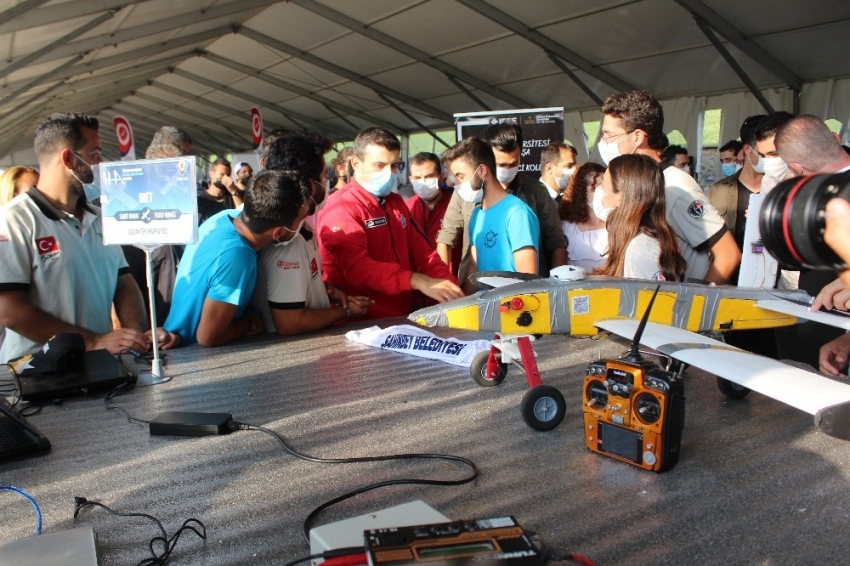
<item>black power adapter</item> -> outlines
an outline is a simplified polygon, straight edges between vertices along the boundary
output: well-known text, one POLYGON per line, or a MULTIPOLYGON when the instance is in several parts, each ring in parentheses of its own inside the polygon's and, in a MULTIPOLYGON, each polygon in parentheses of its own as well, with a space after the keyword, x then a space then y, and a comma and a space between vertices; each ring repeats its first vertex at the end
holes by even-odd
POLYGON ((222 435, 231 432, 229 425, 232 421, 232 415, 228 413, 213 413, 168 411, 160 414, 150 422, 150 435, 159 435, 194 436, 222 435))

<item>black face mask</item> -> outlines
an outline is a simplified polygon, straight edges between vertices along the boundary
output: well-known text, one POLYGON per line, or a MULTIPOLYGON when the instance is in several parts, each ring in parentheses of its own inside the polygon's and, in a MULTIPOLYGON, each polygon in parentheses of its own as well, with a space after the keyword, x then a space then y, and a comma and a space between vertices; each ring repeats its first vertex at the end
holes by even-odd
POLYGON ((227 192, 227 188, 219 181, 217 181, 213 183, 213 186, 223 191, 227 192))

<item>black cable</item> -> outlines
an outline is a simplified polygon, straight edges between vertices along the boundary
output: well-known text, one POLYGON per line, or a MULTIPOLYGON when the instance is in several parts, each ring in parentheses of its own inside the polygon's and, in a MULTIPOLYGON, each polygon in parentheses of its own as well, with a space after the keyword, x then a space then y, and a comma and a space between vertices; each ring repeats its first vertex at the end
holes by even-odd
POLYGON ((309 532, 316 516, 324 510, 340 502, 360 494, 383 487, 394 485, 438 485, 451 486, 469 483, 478 477, 479 471, 476 465, 470 460, 459 456, 443 454, 420 453, 331 459, 316 457, 300 453, 289 446, 281 435, 271 429, 234 421, 230 425, 230 430, 256 430, 272 436, 281 444, 286 452, 295 457, 304 460, 317 463, 352 463, 373 462, 397 460, 434 459, 460 463, 465 465, 472 469, 472 475, 458 480, 438 480, 419 478, 404 478, 389 480, 365 486, 337 497, 321 505, 312 511, 304 521, 303 532, 305 538, 309 543, 309 532))
POLYGON ((325 559, 354 554, 360 554, 364 553, 364 547, 347 547, 325 551, 325 552, 303 557, 285 564, 284 566, 294 566, 297 564, 311 560, 318 559, 325 559))
POLYGON ((130 421, 147 424, 150 424, 150 421, 133 417, 121 406, 113 405, 109 405, 109 401, 123 390, 130 387, 130 382, 124 382, 116 387, 108 394, 104 397, 104 406, 109 411, 118 411, 121 413, 130 421))
POLYGON ((183 532, 188 530, 193 532, 202 539, 206 539, 206 527, 200 520, 193 518, 187 519, 177 531, 170 537, 160 521, 154 516, 143 513, 124 513, 118 512, 99 502, 90 500, 79 496, 74 498, 75 502, 74 520, 78 517, 81 510, 88 506, 100 507, 113 515, 121 517, 139 517, 148 519, 155 522, 162 535, 152 538, 148 546, 152 556, 139 562, 137 566, 161 566, 167 563, 183 532), (162 544, 162 553, 157 553, 156 544, 162 544), (200 527, 199 531, 194 525, 200 527))

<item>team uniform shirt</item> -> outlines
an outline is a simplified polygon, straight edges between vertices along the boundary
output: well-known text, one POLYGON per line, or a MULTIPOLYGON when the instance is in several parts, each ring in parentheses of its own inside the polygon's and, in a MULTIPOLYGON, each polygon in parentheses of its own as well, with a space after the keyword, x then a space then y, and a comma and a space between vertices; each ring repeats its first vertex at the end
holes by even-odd
POLYGON ((267 332, 276 332, 271 309, 330 309, 330 302, 322 276, 321 259, 314 234, 306 228, 302 229, 287 246, 271 244, 260 253, 259 258, 257 282, 251 303, 262 315, 267 332))
POLYGON ((664 169, 666 206, 666 219, 678 238, 681 253, 687 263, 685 278, 704 279, 710 265, 709 250, 728 230, 723 219, 711 203, 694 179, 680 169, 671 166, 664 169))
MULTIPOLYGON (((441 189, 440 198, 434 205, 434 209, 429 209, 428 205, 423 201, 419 195, 414 195, 406 201, 412 219, 424 233, 432 247, 436 250, 437 236, 443 226, 443 221, 454 191, 453 189, 441 189)), ((456 274, 463 255, 462 246, 453 246, 451 257, 451 271, 456 274)))
MULTIPOLYGON (((111 310, 119 276, 129 271, 120 246, 104 246, 99 208, 88 203, 82 203, 83 216, 81 220, 53 206, 42 193, 34 187, 0 208, 0 291, 26 291, 28 303, 61 320, 97 334, 105 334, 112 331, 111 310)), ((38 350, 41 346, 7 328, 0 338, 0 363, 38 350)))
POLYGON ((471 245, 475 247, 478 271, 516 271, 513 253, 521 248, 532 247, 539 253, 540 228, 538 220, 531 208, 515 196, 509 194, 489 209, 477 208, 473 211, 470 221, 470 235, 471 245))
POLYGON ((666 281, 659 264, 660 246, 657 240, 643 233, 639 233, 628 244, 625 251, 623 276, 629 278, 666 281))
POLYGON ((322 259, 324 281, 341 288, 349 295, 369 297, 376 302, 368 310, 367 319, 407 315, 412 311, 413 299, 410 282, 413 272, 431 277, 456 282, 449 269, 439 258, 423 234, 410 220, 410 213, 401 196, 393 192, 380 201, 353 180, 330 198, 318 220, 319 234, 319 248, 322 259))
POLYGON ((184 343, 197 343, 196 335, 205 298, 238 306, 234 319, 242 316, 252 297, 257 276, 257 254, 235 229, 232 221, 241 211, 229 209, 212 216, 199 229, 199 242, 186 247, 177 272, 171 310, 163 327, 167 330, 179 334, 184 343))

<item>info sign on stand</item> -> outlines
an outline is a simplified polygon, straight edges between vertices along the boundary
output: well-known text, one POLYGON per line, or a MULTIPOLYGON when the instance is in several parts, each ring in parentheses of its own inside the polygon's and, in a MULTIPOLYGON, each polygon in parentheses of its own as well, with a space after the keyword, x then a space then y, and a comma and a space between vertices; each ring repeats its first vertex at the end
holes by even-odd
POLYGON ((103 239, 104 245, 133 245, 143 250, 145 254, 153 349, 154 356, 150 375, 144 374, 139 376, 139 384, 159 383, 168 380, 163 376, 156 335, 157 322, 155 309, 153 272, 151 252, 162 245, 178 245, 196 243, 198 236, 197 192, 195 160, 192 156, 174 158, 100 163, 100 174, 103 239))

